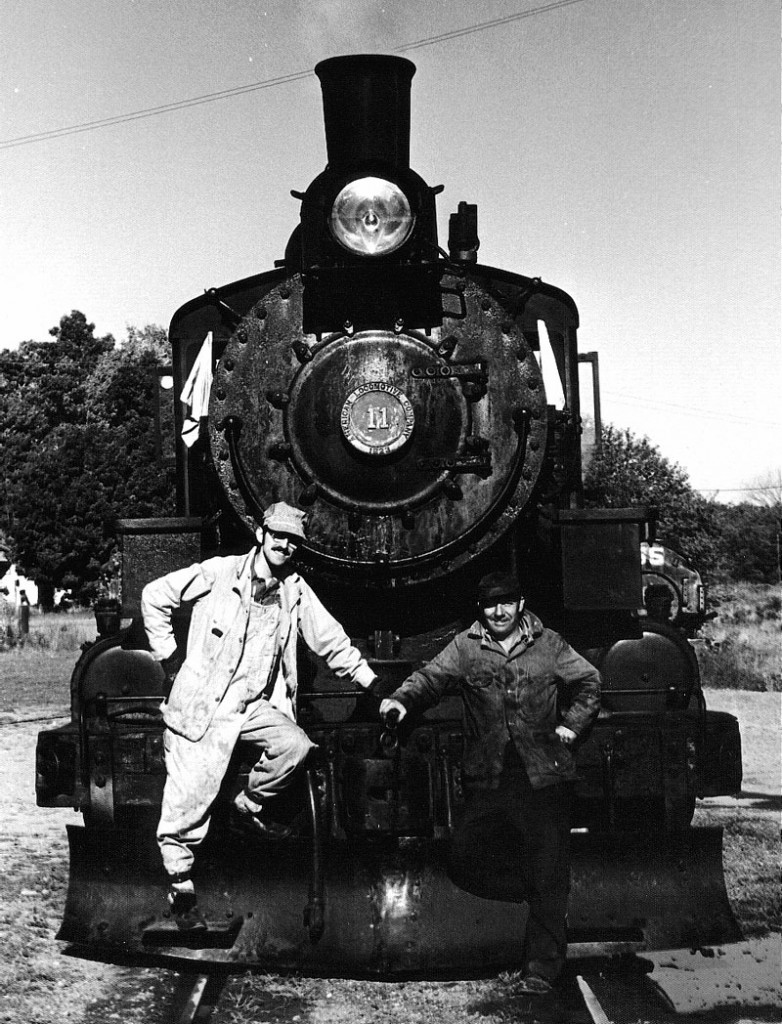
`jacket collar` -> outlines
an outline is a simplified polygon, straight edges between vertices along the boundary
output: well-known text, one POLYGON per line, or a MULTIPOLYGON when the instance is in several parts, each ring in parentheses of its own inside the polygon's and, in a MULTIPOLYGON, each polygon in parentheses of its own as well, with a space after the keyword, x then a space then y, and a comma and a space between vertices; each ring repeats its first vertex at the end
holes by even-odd
POLYGON ((237 580, 244 575, 251 576, 255 558, 260 550, 260 546, 256 545, 242 557, 239 557, 236 562, 235 573, 237 580))

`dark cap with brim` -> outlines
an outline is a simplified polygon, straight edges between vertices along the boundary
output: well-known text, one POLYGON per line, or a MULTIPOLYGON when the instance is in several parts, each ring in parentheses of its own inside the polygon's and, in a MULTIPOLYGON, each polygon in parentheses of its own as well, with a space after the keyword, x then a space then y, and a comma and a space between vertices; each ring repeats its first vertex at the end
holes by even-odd
POLYGON ((517 600, 521 599, 521 586, 517 577, 513 574, 505 572, 494 572, 483 577, 478 583, 477 596, 479 605, 485 605, 502 598, 517 600))

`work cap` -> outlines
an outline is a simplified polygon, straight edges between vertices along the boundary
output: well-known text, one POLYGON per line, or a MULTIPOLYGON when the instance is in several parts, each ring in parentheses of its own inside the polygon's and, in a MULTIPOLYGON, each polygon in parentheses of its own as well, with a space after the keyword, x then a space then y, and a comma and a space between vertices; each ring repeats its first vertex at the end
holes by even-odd
POLYGON ((277 502, 270 505, 265 511, 263 517, 263 526, 277 532, 289 534, 304 540, 305 536, 306 513, 283 502, 277 502))
POLYGON ((519 580, 514 574, 506 572, 494 572, 482 577, 478 584, 478 604, 484 606, 503 597, 515 600, 519 600, 521 596, 521 586, 519 580))

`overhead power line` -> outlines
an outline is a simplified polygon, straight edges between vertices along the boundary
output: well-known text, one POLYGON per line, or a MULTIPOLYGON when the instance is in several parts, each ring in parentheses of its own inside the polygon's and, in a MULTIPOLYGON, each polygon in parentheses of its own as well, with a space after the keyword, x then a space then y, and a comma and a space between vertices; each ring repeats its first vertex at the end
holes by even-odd
POLYGON ((446 41, 504 25, 536 15, 584 2, 586 0, 555 0, 555 2, 525 11, 484 22, 474 26, 453 30, 410 43, 399 48, 394 52, 403 53, 441 42, 446 41))
MULTIPOLYGON (((0 149, 8 149, 78 134, 210 103, 261 90, 275 87, 312 76, 311 69, 283 75, 232 88, 108 117, 79 123, 8 139, 0 140, 0 149)), ((533 16, 587 1, 583 0, 554 0, 554 2, 496 19, 432 36, 403 45, 392 52, 403 53, 438 43, 488 30, 533 16)))
POLYGON ((93 121, 68 126, 7 140, 0 141, 0 149, 4 149, 48 140, 79 133, 86 132, 134 120, 138 120, 170 112, 217 101, 246 93, 289 83, 313 75, 310 70, 280 76, 251 84, 204 95, 93 121))
POLYGON ((672 415, 677 415, 712 419, 727 422, 750 424, 756 423, 765 425, 778 427, 780 421, 750 416, 745 416, 728 412, 702 409, 689 405, 652 399, 645 396, 637 396, 605 389, 602 394, 618 404, 644 405, 651 408, 657 408, 665 410, 673 410, 672 415))
POLYGON ((716 487, 697 487, 698 490, 723 492, 738 493, 756 493, 777 492, 781 489, 778 487, 748 487, 738 488, 716 487))

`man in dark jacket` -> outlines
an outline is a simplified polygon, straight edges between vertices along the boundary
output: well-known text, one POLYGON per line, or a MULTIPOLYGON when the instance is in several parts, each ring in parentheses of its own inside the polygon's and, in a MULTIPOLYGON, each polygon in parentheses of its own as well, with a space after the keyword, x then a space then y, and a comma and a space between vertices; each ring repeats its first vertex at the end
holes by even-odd
POLYGON ((571 791, 576 772, 571 749, 598 714, 601 682, 598 671, 527 609, 516 576, 494 572, 481 580, 478 587, 479 619, 428 664, 411 675, 380 707, 381 716, 396 710, 400 720, 410 711, 420 711, 437 704, 446 693, 462 694, 465 743, 463 771, 467 799, 464 812, 452 838, 450 858, 452 880, 461 887, 482 897, 528 902, 529 912, 523 955, 524 976, 519 987, 529 994, 546 994, 563 967, 566 945, 566 916, 570 874, 569 853, 571 791))

